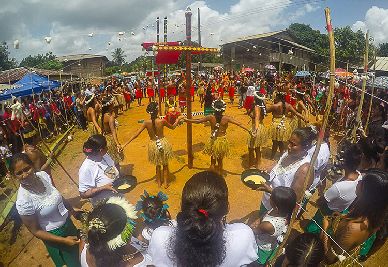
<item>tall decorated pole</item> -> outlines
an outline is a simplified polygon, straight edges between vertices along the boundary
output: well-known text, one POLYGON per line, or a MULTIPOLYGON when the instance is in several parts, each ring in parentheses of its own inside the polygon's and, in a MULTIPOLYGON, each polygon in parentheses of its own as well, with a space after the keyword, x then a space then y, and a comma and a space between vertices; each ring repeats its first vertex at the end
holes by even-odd
MULTIPOLYGON (((190 119, 192 118, 192 107, 190 91, 191 87, 191 51, 186 51, 186 92, 187 114, 187 118, 190 119)), ((188 163, 188 167, 191 168, 193 167, 193 163, 192 140, 192 125, 191 123, 187 123, 187 141, 188 163)), ((186 10, 185 14, 186 20, 186 39, 187 43, 186 46, 191 46, 191 23, 192 13, 190 8, 189 6, 186 10)))
MULTIPOLYGON (((160 64, 157 64, 158 76, 157 74, 158 84, 158 91, 159 115, 162 116, 162 100, 160 92, 161 86, 161 81, 160 68, 160 64)), ((156 22, 157 40, 157 44, 159 44, 160 40, 160 20, 158 16, 156 22)), ((154 56, 156 60, 156 55, 157 51, 154 51, 154 56)))
MULTIPOLYGON (((329 39, 330 51, 330 79, 329 92, 327 98, 324 116, 321 129, 320 129, 316 145, 316 147, 312 156, 304 183, 302 191, 305 195, 305 191, 308 187, 308 183, 309 179, 313 174, 314 167, 320 150, 321 145, 324 139, 325 134, 328 122, 328 118, 332 107, 332 102, 334 93, 335 75, 335 52, 334 33, 331 21, 330 10, 329 8, 325 8, 326 26, 328 34, 329 39)), ((298 208, 295 208, 290 220, 289 226, 282 242, 278 248, 275 257, 271 260, 271 264, 281 254, 293 227, 292 227, 295 221, 296 216, 299 210, 298 208)), ((297 201, 301 203, 301 198, 297 201)))
MULTIPOLYGON (((164 17, 164 43, 167 43, 167 29, 168 31, 167 17, 164 17)), ((167 79, 167 64, 165 64, 164 67, 164 79, 163 79, 166 83, 167 79)))

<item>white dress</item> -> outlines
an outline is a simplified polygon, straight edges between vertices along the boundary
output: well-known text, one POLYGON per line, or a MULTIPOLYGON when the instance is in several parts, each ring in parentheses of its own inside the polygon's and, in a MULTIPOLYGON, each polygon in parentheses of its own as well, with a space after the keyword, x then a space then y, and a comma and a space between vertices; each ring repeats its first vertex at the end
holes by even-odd
MULTIPOLYGON (((225 224, 224 236, 226 240, 226 256, 220 267, 234 267, 245 266, 257 260, 258 257, 257 252, 258 249, 253 231, 249 226, 241 223, 237 223, 233 224, 225 224)), ((153 265, 157 267, 177 267, 176 263, 169 257, 169 246, 171 238, 175 231, 175 227, 163 226, 154 230, 149 247, 148 251, 153 261, 153 265)))
POLYGON ((283 217, 276 217, 268 214, 272 211, 271 210, 267 212, 267 213, 263 218, 261 222, 267 222, 271 224, 274 228, 275 229, 273 234, 269 234, 265 233, 256 235, 256 239, 259 249, 266 251, 271 251, 275 249, 278 245, 280 243, 283 241, 283 235, 286 233, 287 229, 287 219, 283 217))
MULTIPOLYGON (((271 170, 270 175, 270 183, 272 188, 275 188, 281 186, 287 187, 291 187, 295 174, 299 168, 301 166, 306 163, 310 163, 310 157, 306 156, 300 160, 285 167, 282 166, 281 163, 288 154, 286 151, 281 157, 275 167, 271 170)), ((273 209, 270 203, 270 193, 264 193, 262 203, 267 210, 273 209)))

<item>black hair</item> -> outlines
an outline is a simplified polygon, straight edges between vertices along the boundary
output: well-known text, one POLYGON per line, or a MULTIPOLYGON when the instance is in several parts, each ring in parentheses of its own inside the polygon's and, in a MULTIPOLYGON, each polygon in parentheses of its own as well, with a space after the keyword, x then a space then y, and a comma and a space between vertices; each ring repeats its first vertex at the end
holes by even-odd
POLYGON ((296 204, 296 194, 295 192, 292 188, 281 186, 274 188, 271 194, 271 199, 275 205, 279 212, 279 215, 283 217, 287 218, 288 222, 290 220, 294 209, 296 204))
POLYGON ((369 136, 365 138, 361 138, 358 143, 367 161, 370 162, 373 160, 377 163, 380 159, 380 154, 384 152, 385 146, 383 145, 374 138, 369 136))
POLYGON ((83 152, 88 156, 97 154, 100 150, 106 147, 107 147, 107 143, 106 139, 103 135, 99 134, 97 134, 89 137, 87 141, 84 143, 83 148, 83 152))
POLYGON ((192 176, 186 183, 182 191, 181 210, 177 216, 177 227, 175 236, 172 240, 170 247, 170 257, 175 260, 178 266, 192 267, 201 266, 209 267, 218 266, 222 263, 226 255, 226 249, 224 235, 224 228, 223 219, 228 212, 229 207, 228 198, 228 189, 224 178, 213 172, 207 171, 203 171, 192 176))
POLYGON ((90 101, 87 105, 86 103, 86 108, 92 107, 93 109, 94 107, 94 105, 93 105, 95 102, 95 96, 93 95, 90 95, 86 96, 85 100, 86 102, 90 101), (94 98, 91 100, 89 99, 94 98))
POLYGON ((27 154, 23 153, 17 153, 12 156, 10 164, 9 169, 12 174, 14 174, 15 168, 16 163, 20 161, 23 161, 29 165, 34 166, 32 161, 28 156, 27 154))
POLYGON ((214 110, 214 114, 217 123, 220 123, 223 116, 224 110, 223 110, 225 107, 225 103, 221 100, 218 99, 213 102, 214 107, 217 109, 220 109, 217 111, 218 110, 214 110))
POLYGON ((105 113, 109 112, 113 104, 113 100, 112 96, 105 96, 103 100, 102 101, 101 121, 102 131, 105 132, 104 129, 104 117, 105 113))
POLYGON ((150 102, 147 106, 146 111, 148 113, 151 115, 151 119, 154 120, 157 118, 158 112, 158 103, 154 102, 150 102))
POLYGON ((310 233, 303 233, 298 235, 294 240, 287 245, 285 250, 285 254, 288 260, 288 265, 286 266, 293 267, 314 267, 319 266, 320 262, 322 262, 324 258, 324 248, 323 244, 318 235, 310 233))
POLYGON ((388 173, 379 169, 369 169, 365 174, 362 180, 358 182, 361 183, 360 192, 358 192, 356 198, 349 208, 348 218, 358 218, 363 217, 368 219, 369 225, 369 229, 373 231, 381 226, 384 220, 384 214, 386 214, 388 205, 388 173))
POLYGON ((167 209, 163 209, 163 203, 158 197, 150 196, 143 200, 142 206, 142 210, 145 216, 151 220, 144 220, 145 224, 149 227, 153 229, 155 229, 161 226, 166 224, 170 219, 171 221, 171 217, 167 209))
POLYGON ((95 259, 97 267, 112 266, 119 266, 123 256, 126 252, 125 246, 117 248, 114 251, 109 248, 107 243, 121 233, 126 225, 127 221, 127 216, 125 210, 120 206, 113 204, 103 202, 98 204, 88 216, 87 223, 94 219, 97 219, 103 223, 104 230, 99 229, 95 226, 88 228, 87 236, 89 245, 89 250, 95 259))
POLYGON ((293 131, 292 135, 296 135, 299 138, 301 146, 305 149, 308 149, 312 144, 312 132, 310 127, 306 127, 302 128, 298 128, 293 131))
POLYGON ((359 144, 351 144, 347 147, 346 147, 342 156, 343 158, 343 167, 348 170, 352 171, 356 171, 360 165, 361 164, 362 156, 362 152, 361 148, 359 144))

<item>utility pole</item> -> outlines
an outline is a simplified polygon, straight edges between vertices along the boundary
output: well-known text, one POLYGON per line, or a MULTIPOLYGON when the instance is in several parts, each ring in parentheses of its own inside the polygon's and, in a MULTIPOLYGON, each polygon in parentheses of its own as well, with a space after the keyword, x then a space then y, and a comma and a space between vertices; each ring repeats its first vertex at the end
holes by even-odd
POLYGON ((361 93, 360 102, 358 106, 357 114, 355 124, 352 133, 352 143, 356 143, 356 139, 357 129, 362 126, 361 116, 364 99, 365 93, 366 83, 368 68, 368 62, 369 42, 369 31, 367 31, 366 36, 366 41, 364 59, 364 73, 362 77, 362 89, 361 93))
MULTIPOLYGON (((198 8, 198 42, 200 47, 202 46, 201 41, 201 32, 200 15, 200 8, 198 8)), ((199 63, 198 72, 201 71, 202 67, 202 54, 199 54, 199 63)))
MULTIPOLYGON (((192 107, 190 91, 191 87, 191 53, 190 51, 186 51, 186 92, 187 114, 187 118, 190 119, 192 118, 192 107)), ((187 123, 187 143, 188 163, 188 167, 191 168, 193 167, 193 163, 192 140, 192 125, 191 123, 187 123)), ((185 14, 186 20, 186 36, 187 46, 191 46, 191 23, 192 13, 190 8, 188 7, 186 10, 185 14)))

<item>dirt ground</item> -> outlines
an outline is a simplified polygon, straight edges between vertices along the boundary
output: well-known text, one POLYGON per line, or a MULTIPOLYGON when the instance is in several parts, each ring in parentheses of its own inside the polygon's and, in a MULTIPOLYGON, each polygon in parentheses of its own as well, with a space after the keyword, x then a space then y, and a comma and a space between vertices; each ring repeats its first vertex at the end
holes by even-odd
MULTIPOLYGON (((236 126, 230 124, 227 135, 231 145, 231 156, 224 161, 225 176, 229 189, 230 211, 228 215, 228 221, 248 221, 254 219, 257 214, 262 193, 251 190, 243 185, 240 179, 240 174, 247 167, 247 149, 246 142, 248 134, 236 126)), ((172 160, 170 165, 171 179, 170 188, 161 190, 169 196, 168 202, 172 216, 176 215, 180 205, 181 192, 185 183, 192 175, 209 167, 210 160, 208 156, 204 155, 201 151, 210 134, 210 126, 193 124, 194 169, 187 168, 186 137, 186 125, 180 126, 173 131, 166 129, 165 134, 179 158, 172 160)), ((0 238, 0 266, 25 266, 43 266, 48 267, 53 265, 42 242, 35 238, 22 226, 14 244, 9 245, 10 233, 13 225, 9 224, 2 232, 0 238)), ((131 203, 135 204, 145 189, 150 193, 155 194, 160 190, 154 180, 155 168, 147 160, 147 153, 148 137, 145 131, 138 138, 125 148, 125 159, 122 163, 122 170, 126 173, 130 173, 137 177, 138 185, 130 192, 126 196, 131 203)), ((73 135, 74 139, 66 146, 58 158, 75 181, 78 181, 78 170, 85 157, 82 152, 82 145, 89 135, 85 132, 76 129, 73 135)), ((140 107, 135 105, 128 111, 119 116, 119 139, 122 144, 135 132, 140 125, 139 121, 149 118, 145 108, 148 101, 144 99, 145 105, 140 107)), ((84 201, 80 201, 77 187, 57 164, 53 169, 53 177, 60 192, 75 206, 79 208, 88 206, 84 201)), ((388 247, 386 243, 365 262, 363 266, 385 266, 388 261, 388 247)), ((228 104, 226 115, 230 115, 248 126, 250 122, 248 116, 243 114, 243 110, 237 108, 236 104, 232 105, 228 104)), ((268 168, 275 162, 268 160, 272 143, 268 142, 267 146, 263 148, 263 156, 261 168, 268 168)), ((311 218, 315 212, 315 204, 313 200, 307 208, 309 212, 304 215, 306 219, 311 218)), ((302 220, 294 225, 295 231, 301 231, 300 226, 308 220, 302 220)), ((193 105, 193 111, 201 111, 197 98, 193 105)), ((264 124, 269 125, 271 119, 268 115, 264 124)))

